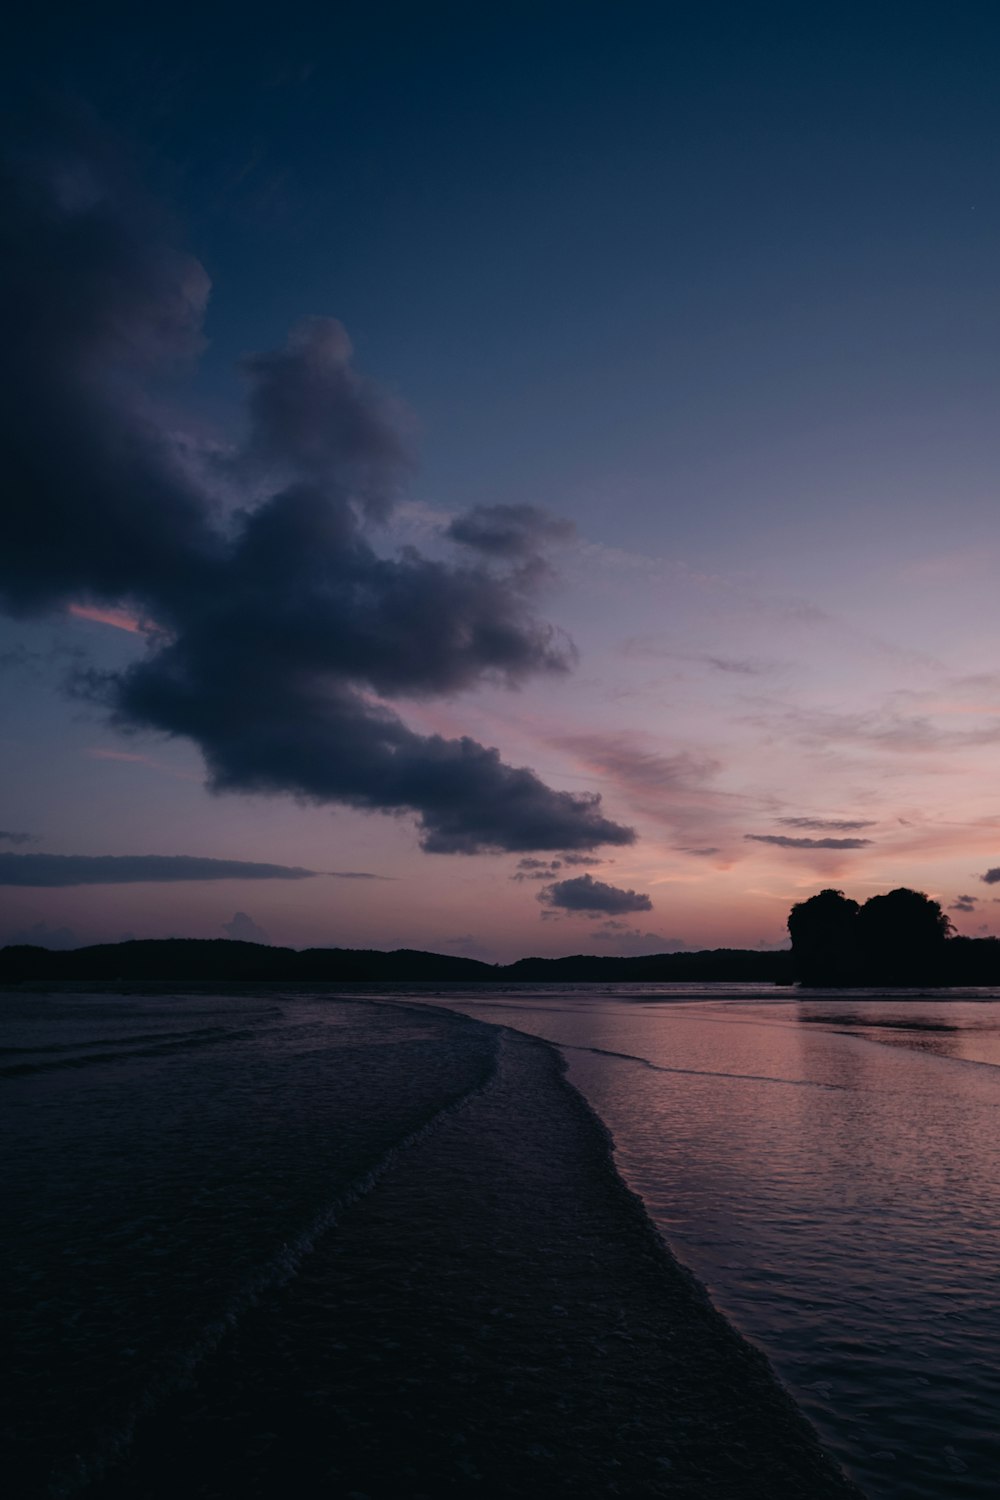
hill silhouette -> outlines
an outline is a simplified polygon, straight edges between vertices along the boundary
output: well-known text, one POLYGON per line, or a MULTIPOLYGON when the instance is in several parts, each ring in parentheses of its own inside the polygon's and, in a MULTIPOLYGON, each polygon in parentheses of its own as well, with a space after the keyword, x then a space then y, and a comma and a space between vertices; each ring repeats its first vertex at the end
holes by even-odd
POLYGON ((339 948, 312 948, 301 951, 227 939, 162 939, 96 945, 62 952, 29 945, 11 945, 0 950, 0 984, 27 981, 82 981, 393 982, 407 983, 548 982, 791 982, 790 952, 724 949, 630 957, 582 954, 553 959, 528 957, 507 965, 493 965, 469 958, 403 949, 388 952, 339 948))

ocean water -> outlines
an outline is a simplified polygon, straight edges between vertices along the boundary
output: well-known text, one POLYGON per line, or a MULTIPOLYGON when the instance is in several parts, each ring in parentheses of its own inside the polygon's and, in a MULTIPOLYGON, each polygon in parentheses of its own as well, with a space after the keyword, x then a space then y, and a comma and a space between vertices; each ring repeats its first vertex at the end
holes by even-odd
POLYGON ((543 1036, 563 1048, 570 1076, 614 1134, 617 1164, 679 1259, 706 1284, 717 1306, 763 1350, 828 1447, 874 1500, 979 1500, 1000 1493, 1000 1001, 995 992, 966 992, 949 999, 829 994, 809 998, 772 988, 580 987, 570 990, 439 999, 480 1018, 543 1036))
POLYGON ((7 1148, 0 1191, 9 1227, 0 1243, 0 1314, 7 1328, 16 1439, 5 1444, 5 1473, 24 1470, 18 1495, 75 1496, 127 1445, 135 1420, 198 1364, 258 1292, 293 1275, 310 1245, 404 1143, 493 1075, 499 1023, 543 1037, 561 1047, 571 1079, 613 1131, 617 1163, 677 1257, 705 1283, 718 1307, 764 1351, 831 1451, 874 1500, 984 1500, 1000 1490, 1000 996, 983 992, 934 998, 800 994, 768 987, 557 986, 468 991, 364 990, 399 1010, 334 995, 4 996, 0 1010, 0 1124, 7 1148))

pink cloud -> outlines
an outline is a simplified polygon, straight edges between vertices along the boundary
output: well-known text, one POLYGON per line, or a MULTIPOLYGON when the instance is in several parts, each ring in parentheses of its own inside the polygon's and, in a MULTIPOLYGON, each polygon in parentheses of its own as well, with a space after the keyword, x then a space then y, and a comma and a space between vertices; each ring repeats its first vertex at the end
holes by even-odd
POLYGON ((67 611, 72 617, 107 625, 134 634, 143 633, 144 623, 137 617, 124 610, 107 607, 73 603, 69 605, 67 611))

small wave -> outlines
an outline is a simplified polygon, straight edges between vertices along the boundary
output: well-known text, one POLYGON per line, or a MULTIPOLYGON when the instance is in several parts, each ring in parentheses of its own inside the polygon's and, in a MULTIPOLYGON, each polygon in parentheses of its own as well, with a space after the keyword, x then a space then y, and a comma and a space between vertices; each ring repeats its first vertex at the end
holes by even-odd
POLYGON ((590 1053, 611 1058, 636 1062, 653 1071, 670 1074, 729 1079, 736 1081, 766 1082, 793 1087, 818 1089, 830 1091, 849 1091, 842 1085, 809 1080, 787 1079, 766 1075, 757 1075, 667 1066, 654 1063, 647 1058, 640 1056, 598 1047, 559 1042, 561 1049, 590 1053))

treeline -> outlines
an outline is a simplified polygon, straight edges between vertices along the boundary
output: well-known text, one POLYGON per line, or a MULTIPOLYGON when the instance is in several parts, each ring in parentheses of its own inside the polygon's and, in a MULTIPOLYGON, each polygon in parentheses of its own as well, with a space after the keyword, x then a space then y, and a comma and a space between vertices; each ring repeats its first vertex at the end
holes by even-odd
POLYGON ((130 941, 57 952, 34 946, 9 946, 0 950, 0 983, 31 981, 160 981, 397 983, 556 982, 792 982, 790 952, 723 949, 622 958, 603 955, 578 955, 555 959, 525 958, 508 965, 493 965, 472 959, 405 949, 386 952, 337 948, 297 950, 222 939, 170 939, 130 941))
POLYGON ((953 925, 938 903, 923 893, 906 888, 898 888, 860 904, 839 890, 827 889, 792 907, 788 920, 794 978, 804 985, 822 987, 1000 985, 1000 941, 994 938, 974 939, 953 935, 953 925))

